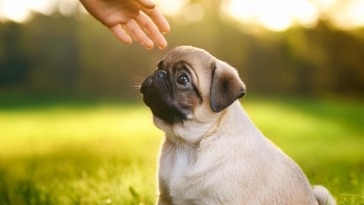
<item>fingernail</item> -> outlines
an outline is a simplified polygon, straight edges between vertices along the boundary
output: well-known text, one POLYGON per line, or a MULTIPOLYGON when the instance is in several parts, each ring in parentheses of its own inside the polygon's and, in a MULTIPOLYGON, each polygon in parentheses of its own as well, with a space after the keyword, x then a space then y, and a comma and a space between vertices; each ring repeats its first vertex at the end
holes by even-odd
POLYGON ((168 45, 166 41, 165 43, 164 43, 161 45, 159 45, 159 49, 163 49, 167 47, 168 45))
POLYGON ((162 38, 160 42, 158 44, 159 48, 162 49, 166 48, 168 44, 166 39, 164 38, 162 38))
POLYGON ((170 24, 169 26, 168 22, 166 22, 162 31, 163 33, 164 34, 165 34, 169 32, 170 32, 170 24))
POLYGON ((148 45, 143 42, 140 42, 140 44, 144 47, 149 50, 153 48, 154 44, 153 43, 149 44, 148 45))

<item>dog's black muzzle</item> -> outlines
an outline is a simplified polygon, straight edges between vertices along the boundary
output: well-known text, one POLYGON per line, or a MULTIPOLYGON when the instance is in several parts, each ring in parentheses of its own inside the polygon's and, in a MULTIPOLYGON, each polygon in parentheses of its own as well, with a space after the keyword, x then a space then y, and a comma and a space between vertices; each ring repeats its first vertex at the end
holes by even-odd
POLYGON ((146 105, 150 108, 153 114, 168 123, 171 124, 185 120, 186 118, 185 114, 178 107, 178 103, 173 101, 173 89, 169 79, 166 71, 162 70, 156 70, 154 74, 146 78, 143 82, 141 86, 140 90, 143 95, 143 100, 146 105))
POLYGON ((161 70, 157 70, 154 74, 146 78, 143 82, 140 90, 143 95, 145 95, 147 91, 154 88, 152 87, 159 87, 155 84, 160 84, 164 82, 157 82, 160 81, 164 81, 167 74, 165 71, 161 70))

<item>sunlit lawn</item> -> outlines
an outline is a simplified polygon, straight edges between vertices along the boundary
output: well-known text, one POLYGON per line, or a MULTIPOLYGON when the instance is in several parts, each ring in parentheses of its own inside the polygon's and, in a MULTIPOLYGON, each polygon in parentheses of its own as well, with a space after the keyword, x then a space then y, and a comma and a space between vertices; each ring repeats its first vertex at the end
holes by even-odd
MULTIPOLYGON (((122 103, 75 103, 63 102, 29 106, 27 101, 14 106, 0 107, 0 205, 32 205, 55 204, 59 205, 78 204, 86 205, 109 204, 153 204, 155 200, 155 178, 156 161, 163 134, 153 126, 150 111, 141 104, 133 105, 122 103)), ((360 102, 317 101, 309 100, 247 98, 242 100, 244 107, 259 128, 288 154, 299 163, 313 184, 323 184, 331 190, 340 204, 364 204, 364 105, 360 102)))

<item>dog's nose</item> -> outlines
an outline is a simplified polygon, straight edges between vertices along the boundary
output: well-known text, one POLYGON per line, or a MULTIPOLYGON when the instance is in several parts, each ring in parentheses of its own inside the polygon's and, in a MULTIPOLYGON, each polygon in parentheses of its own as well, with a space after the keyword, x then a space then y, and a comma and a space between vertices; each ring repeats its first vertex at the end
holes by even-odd
POLYGON ((157 78, 164 78, 167 73, 166 71, 162 70, 156 70, 154 76, 157 78))
POLYGON ((143 82, 140 88, 140 92, 143 94, 147 88, 151 86, 152 82, 153 81, 151 76, 147 78, 146 78, 143 82))

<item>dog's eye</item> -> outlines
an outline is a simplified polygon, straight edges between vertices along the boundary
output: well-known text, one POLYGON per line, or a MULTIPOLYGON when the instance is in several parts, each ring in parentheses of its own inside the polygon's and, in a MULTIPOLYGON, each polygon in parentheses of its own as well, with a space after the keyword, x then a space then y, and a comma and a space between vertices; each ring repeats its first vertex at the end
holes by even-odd
POLYGON ((181 85, 186 86, 190 84, 190 82, 188 76, 184 73, 182 73, 178 75, 177 79, 177 83, 181 85))

